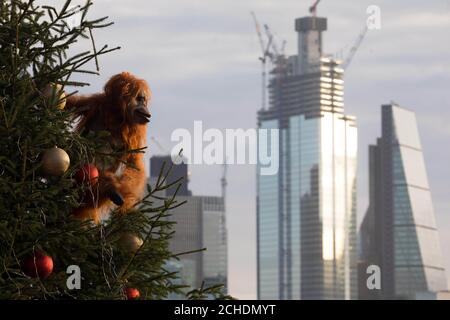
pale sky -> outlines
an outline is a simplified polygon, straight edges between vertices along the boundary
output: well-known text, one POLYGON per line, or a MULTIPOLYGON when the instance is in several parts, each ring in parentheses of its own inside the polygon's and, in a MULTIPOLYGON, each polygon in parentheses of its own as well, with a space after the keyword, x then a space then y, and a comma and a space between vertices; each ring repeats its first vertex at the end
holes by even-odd
MULTIPOLYGON (((297 42, 293 19, 306 15, 313 0, 129 0, 125 1, 95 0, 90 17, 108 16, 116 23, 112 27, 95 31, 97 45, 121 46, 122 50, 100 57, 101 76, 83 77, 92 85, 81 92, 89 93, 99 91, 109 76, 122 71, 129 71, 147 80, 153 90, 152 115, 148 140, 150 149, 146 157, 163 152, 149 139, 154 135, 169 151, 174 144, 170 140, 171 132, 178 128, 192 129, 194 120, 202 120, 204 128, 254 128, 256 124, 256 113, 260 105, 260 50, 250 11, 254 11, 261 22, 269 24, 279 44, 287 39, 286 54, 296 54, 297 42)), ((447 249, 450 242, 450 125, 450 0, 390 0, 331 1, 323 0, 318 7, 318 15, 328 17, 328 30, 324 35, 325 52, 331 54, 348 51, 365 25, 367 6, 375 4, 381 8, 381 30, 369 32, 345 75, 345 112, 357 116, 359 129, 358 217, 360 223, 367 206, 367 147, 380 135, 381 119, 380 105, 393 101, 416 112, 425 156, 448 277, 450 278, 450 254, 447 249)), ((228 228, 229 289, 232 295, 241 299, 256 299, 256 239, 255 227, 256 167, 248 165, 235 165, 228 168, 227 224, 228 228)), ((196 195, 220 195, 221 166, 195 165, 190 168, 192 174, 190 187, 196 195)))

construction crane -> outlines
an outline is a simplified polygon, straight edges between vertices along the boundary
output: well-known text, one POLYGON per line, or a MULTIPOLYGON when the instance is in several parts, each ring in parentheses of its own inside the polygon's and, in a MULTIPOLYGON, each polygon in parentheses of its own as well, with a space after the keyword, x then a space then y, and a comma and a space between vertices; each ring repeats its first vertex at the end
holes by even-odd
POLYGON ((363 30, 359 35, 355 43, 350 50, 349 54, 348 55, 342 64, 342 67, 344 70, 348 68, 348 67, 352 61, 357 51, 361 45, 367 33, 368 29, 367 25, 366 24, 363 30))
POLYGON ((267 24, 264 25, 266 36, 270 39, 272 39, 272 52, 269 53, 270 60, 274 66, 274 68, 271 73, 275 75, 279 81, 281 77, 287 69, 287 60, 284 54, 286 43, 283 39, 282 45, 280 51, 275 41, 275 37, 271 31, 271 30, 267 24))
POLYGON ((266 73, 267 75, 266 66, 267 58, 271 58, 270 48, 272 43, 272 37, 269 37, 267 44, 264 43, 263 37, 261 31, 260 25, 258 21, 254 12, 251 12, 254 22, 259 41, 261 49, 262 55, 259 59, 261 61, 262 71, 262 109, 265 110, 266 108, 266 73))
POLYGON ((224 212, 226 212, 226 188, 228 183, 227 182, 227 162, 225 159, 223 166, 223 168, 221 180, 221 195, 223 200, 224 206, 224 212))
POLYGON ((276 44, 275 37, 271 31, 271 30, 267 24, 264 25, 266 36, 270 39, 272 39, 271 45, 273 53, 269 51, 269 56, 271 60, 272 64, 273 62, 274 64, 279 56, 284 56, 286 44, 287 44, 287 41, 285 40, 282 41, 281 49, 278 49, 278 45, 276 44))
POLYGON ((312 16, 316 17, 317 11, 317 7, 321 0, 316 0, 314 4, 309 8, 309 12, 313 15, 312 16))
POLYGON ((273 63, 275 62, 277 57, 280 55, 280 50, 279 52, 278 47, 275 41, 275 38, 267 24, 264 24, 264 27, 266 35, 268 39, 271 39, 271 45, 273 52, 274 53, 270 52, 269 53, 268 55, 269 57, 273 63))

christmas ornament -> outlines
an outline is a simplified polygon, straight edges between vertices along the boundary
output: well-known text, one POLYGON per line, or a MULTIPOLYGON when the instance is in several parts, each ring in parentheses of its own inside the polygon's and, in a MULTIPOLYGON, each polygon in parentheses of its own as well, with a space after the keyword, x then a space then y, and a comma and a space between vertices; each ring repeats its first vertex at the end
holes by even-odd
POLYGON ((132 300, 137 299, 140 297, 140 293, 138 289, 134 288, 131 288, 129 287, 125 289, 125 293, 127 297, 128 300, 132 300))
POLYGON ((70 159, 68 155, 64 150, 57 147, 56 147, 45 150, 42 159, 42 168, 45 175, 60 176, 66 172, 69 167, 70 163, 70 159))
POLYGON ((30 277, 34 278, 38 277, 43 279, 48 277, 52 273, 53 269, 53 261, 51 257, 43 253, 44 252, 37 251, 34 256, 27 257, 23 262, 22 268, 24 273, 30 277))
POLYGON ((80 184, 84 184, 93 185, 97 182, 99 175, 98 169, 97 169, 95 165, 91 164, 85 164, 75 173, 74 177, 76 181, 80 184))
POLYGON ((57 108, 61 110, 65 108, 66 102, 66 96, 61 85, 59 84, 49 83, 46 87, 43 92, 44 97, 45 97, 50 105, 56 105, 57 108))
POLYGON ((119 239, 119 243, 121 247, 121 248, 128 252, 132 253, 130 254, 135 254, 140 247, 142 246, 143 242, 143 240, 139 237, 131 233, 126 233, 119 239))

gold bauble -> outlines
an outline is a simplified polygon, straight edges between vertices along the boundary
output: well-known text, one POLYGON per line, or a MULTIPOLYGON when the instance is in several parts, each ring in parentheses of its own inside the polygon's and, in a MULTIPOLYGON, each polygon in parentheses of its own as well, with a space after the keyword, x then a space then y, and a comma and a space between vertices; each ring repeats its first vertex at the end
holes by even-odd
POLYGON ((55 147, 46 150, 43 155, 42 160, 42 167, 44 174, 54 176, 60 176, 65 173, 68 169, 70 164, 70 159, 68 155, 64 150, 57 147, 55 147))
POLYGON ((66 102, 66 96, 62 86, 59 84, 49 83, 46 87, 43 92, 44 98, 48 99, 48 103, 51 105, 56 105, 57 108, 61 110, 65 108, 66 102))
POLYGON ((143 240, 139 237, 134 234, 130 233, 126 233, 124 234, 123 234, 119 241, 120 246, 126 251, 132 254, 136 253, 136 252, 143 244, 143 240))

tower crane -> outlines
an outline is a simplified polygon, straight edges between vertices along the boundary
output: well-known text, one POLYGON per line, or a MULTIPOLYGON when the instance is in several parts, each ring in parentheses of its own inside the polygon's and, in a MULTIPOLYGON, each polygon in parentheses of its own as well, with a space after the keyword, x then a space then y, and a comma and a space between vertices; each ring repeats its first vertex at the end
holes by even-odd
POLYGON ((269 52, 269 57, 273 63, 274 63, 276 59, 280 54, 280 50, 279 52, 278 47, 275 41, 274 35, 272 33, 268 25, 264 23, 264 27, 267 38, 273 40, 271 41, 271 45, 273 52, 273 53, 269 52))
POLYGON ((285 45, 286 47, 286 42, 287 41, 283 40, 281 50, 278 49, 278 46, 275 41, 275 38, 271 30, 267 24, 264 25, 266 36, 270 39, 272 39, 272 52, 269 53, 269 56, 270 60, 275 67, 273 71, 273 73, 277 75, 277 76, 279 80, 279 76, 283 74, 286 69, 287 65, 287 61, 284 55, 285 45))
POLYGON ((366 24, 363 30, 359 35, 355 43, 350 50, 349 54, 347 56, 344 61, 342 65, 342 67, 344 70, 348 68, 348 67, 352 61, 357 51, 361 45, 367 33, 368 29, 367 25, 366 24))
POLYGON ((309 8, 309 12, 313 15, 312 16, 316 17, 317 11, 317 7, 321 0, 316 0, 314 4, 309 8))
POLYGON ((272 42, 272 37, 269 37, 267 44, 264 43, 263 37, 261 31, 260 25, 258 21, 254 12, 251 12, 254 21, 255 27, 257 33, 262 54, 259 58, 261 62, 262 70, 262 109, 265 110, 266 108, 266 66, 267 58, 271 56, 270 49, 272 42))

